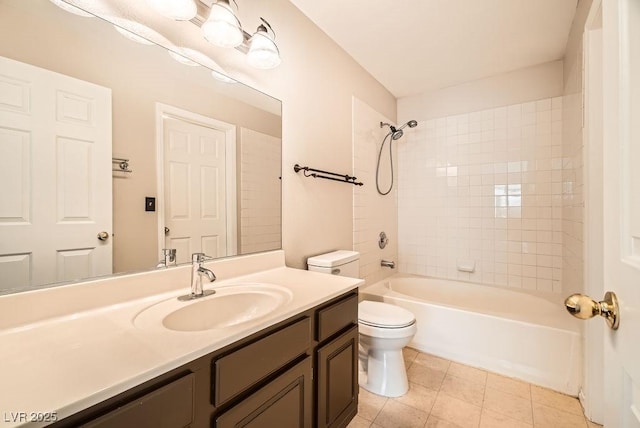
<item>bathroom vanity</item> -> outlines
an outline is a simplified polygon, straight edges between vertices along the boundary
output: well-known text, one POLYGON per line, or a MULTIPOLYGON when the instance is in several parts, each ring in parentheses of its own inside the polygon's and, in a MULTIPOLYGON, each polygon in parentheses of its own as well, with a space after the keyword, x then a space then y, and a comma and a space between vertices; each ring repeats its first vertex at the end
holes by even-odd
MULTIPOLYGON (((0 309, 8 309, 10 304, 29 302, 42 310, 41 319, 0 329, 0 338, 5 346, 0 349, 0 373, 4 384, 0 391, 4 426, 39 426, 54 422, 54 426, 67 427, 83 425, 94 427, 148 426, 153 427, 230 427, 234 426, 279 427, 345 427, 356 413, 358 392, 357 373, 358 343, 357 320, 358 286, 362 280, 320 274, 285 267, 282 251, 215 261, 207 264, 222 280, 209 285, 220 293, 188 305, 231 296, 238 302, 248 293, 242 289, 249 287, 253 293, 266 294, 261 287, 288 289, 288 300, 254 320, 249 316, 223 324, 218 323, 176 327, 168 321, 174 309, 159 313, 156 325, 148 320, 138 322, 146 313, 173 303, 187 288, 174 288, 178 278, 188 285, 188 266, 156 272, 60 287, 0 298, 0 309), (100 300, 107 287, 120 294, 119 302, 54 316, 43 302, 79 293, 100 300), (23 412, 28 417, 48 413, 55 417, 42 421, 16 420, 23 412), (131 293, 139 295, 131 300, 131 293)), ((82 299, 70 304, 71 308, 90 304, 82 299)), ((239 305, 236 311, 242 313, 246 308, 239 305)), ((216 313, 225 313, 221 306, 216 313)))
POLYGON ((348 292, 336 298, 182 366, 104 402, 61 421, 54 426, 71 427, 86 424, 92 427, 152 426, 157 427, 211 426, 223 428, 244 425, 267 427, 323 427, 344 426, 357 412, 357 292, 348 292))

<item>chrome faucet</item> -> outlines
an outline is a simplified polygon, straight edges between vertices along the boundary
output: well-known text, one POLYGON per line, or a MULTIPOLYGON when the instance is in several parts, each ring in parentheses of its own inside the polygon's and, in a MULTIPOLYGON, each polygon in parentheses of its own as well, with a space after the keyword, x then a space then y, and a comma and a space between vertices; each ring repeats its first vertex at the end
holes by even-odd
POLYGON ((203 290, 202 277, 205 275, 210 282, 216 281, 216 277, 213 271, 202 266, 205 260, 209 260, 213 258, 207 256, 203 253, 193 253, 192 256, 191 283, 191 292, 189 295, 181 296, 178 299, 182 301, 190 300, 207 296, 215 293, 215 290, 203 290))
POLYGON ((162 249, 163 259, 158 262, 157 268, 164 268, 169 267, 170 264, 174 265, 175 267, 176 263, 176 249, 162 249))
POLYGON ((381 266, 384 267, 388 267, 392 269, 395 268, 395 262, 393 261, 381 260, 381 266))

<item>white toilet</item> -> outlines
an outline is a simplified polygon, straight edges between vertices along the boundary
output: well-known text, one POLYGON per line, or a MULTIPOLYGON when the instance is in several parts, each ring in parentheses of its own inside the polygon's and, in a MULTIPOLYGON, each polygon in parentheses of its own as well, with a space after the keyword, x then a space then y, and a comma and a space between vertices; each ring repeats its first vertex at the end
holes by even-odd
MULTIPOLYGON (((390 304, 365 300, 360 302, 358 306, 360 349, 360 369, 359 380, 360 386, 376 394, 389 397, 396 397, 404 395, 409 388, 402 352, 402 348, 410 342, 415 334, 417 329, 414 315, 406 309, 390 304)), ((359 277, 359 253, 351 251, 341 250, 309 258, 307 264, 310 271, 329 273, 344 276, 359 277)))

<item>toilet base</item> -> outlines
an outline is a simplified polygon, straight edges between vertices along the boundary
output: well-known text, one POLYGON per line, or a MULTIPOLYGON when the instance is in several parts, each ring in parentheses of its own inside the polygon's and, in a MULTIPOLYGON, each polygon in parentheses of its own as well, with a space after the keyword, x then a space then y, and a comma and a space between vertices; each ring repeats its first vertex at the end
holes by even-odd
POLYGON ((408 380, 404 363, 404 359, 401 350, 374 350, 368 349, 366 362, 361 362, 360 367, 366 366, 366 371, 361 369, 359 372, 359 385, 366 390, 375 394, 387 397, 398 397, 407 393, 409 389, 408 380))

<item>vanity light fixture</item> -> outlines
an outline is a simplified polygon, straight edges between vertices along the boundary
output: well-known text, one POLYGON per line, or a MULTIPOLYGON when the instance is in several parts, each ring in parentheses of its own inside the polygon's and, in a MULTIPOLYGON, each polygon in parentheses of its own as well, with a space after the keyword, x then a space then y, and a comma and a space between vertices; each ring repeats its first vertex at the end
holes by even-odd
MULTIPOLYGON (((206 40, 220 47, 235 48, 247 55, 248 63, 255 68, 264 69, 276 68, 281 62, 279 50, 275 42, 275 32, 272 27, 263 17, 259 18, 262 22, 258 27, 255 33, 251 35, 244 31, 239 20, 231 7, 230 0, 203 0, 203 4, 209 1, 210 7, 208 18, 201 23, 201 29, 206 40)), ((237 9, 237 1, 233 0, 237 9)))
POLYGON ((241 45, 244 39, 243 31, 240 22, 231 7, 229 0, 218 0, 211 5, 209 15, 206 21, 202 24, 201 29, 206 40, 215 45, 226 48, 232 48, 241 45))
POLYGON ((158 13, 168 18, 176 20, 191 20, 197 15, 197 9, 196 0, 146 0, 147 4, 158 13))
POLYGON ((264 69, 271 69, 277 67, 281 61, 278 48, 275 42, 275 32, 269 23, 260 16, 260 20, 264 23, 259 25, 256 31, 249 40, 249 49, 247 55, 248 63, 255 68, 264 69), (268 30, 271 30, 272 37, 268 30))

